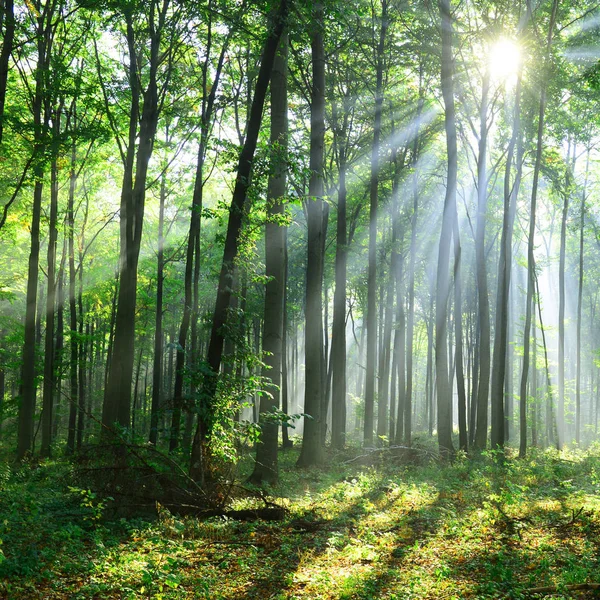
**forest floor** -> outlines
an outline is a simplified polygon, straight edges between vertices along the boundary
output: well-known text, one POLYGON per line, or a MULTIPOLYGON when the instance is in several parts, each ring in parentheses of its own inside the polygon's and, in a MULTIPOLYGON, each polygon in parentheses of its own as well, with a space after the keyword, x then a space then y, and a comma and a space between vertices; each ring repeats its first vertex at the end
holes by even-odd
MULTIPOLYGON (((600 447, 583 453, 534 452, 526 462, 513 458, 500 464, 487 454, 474 460, 459 456, 452 466, 400 464, 385 452, 375 454, 377 464, 365 466, 357 451, 332 457, 324 469, 296 470, 296 450, 281 452, 281 482, 271 490, 270 500, 288 508, 285 520, 242 522, 221 517, 202 521, 190 517, 180 518, 163 509, 155 519, 109 519, 110 500, 102 500, 90 490, 70 487, 73 466, 63 461, 50 461, 14 468, 0 466, 0 598, 13 599, 242 599, 389 599, 550 598, 593 597, 594 591, 575 591, 566 586, 600 583, 600 447), (552 587, 535 595, 531 588, 552 587)), ((240 477, 250 465, 250 458, 241 468, 240 477)), ((248 501, 237 500, 239 509, 248 501)))

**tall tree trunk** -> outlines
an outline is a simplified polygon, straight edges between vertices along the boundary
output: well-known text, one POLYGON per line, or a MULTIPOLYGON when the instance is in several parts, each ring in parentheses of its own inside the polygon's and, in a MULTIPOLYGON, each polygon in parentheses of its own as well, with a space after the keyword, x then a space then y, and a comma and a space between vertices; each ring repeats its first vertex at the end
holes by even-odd
POLYGON ((284 33, 281 38, 279 50, 274 62, 271 80, 271 123, 270 140, 272 155, 267 194, 267 221, 265 231, 265 271, 267 282, 265 289, 263 327, 263 376, 271 379, 269 394, 263 394, 260 401, 260 417, 261 436, 257 446, 256 461, 250 480, 253 484, 274 483, 278 478, 278 442, 279 422, 273 418, 280 406, 282 371, 285 283, 285 226, 281 223, 285 213, 288 121, 287 76, 287 37, 284 33))
MULTIPOLYGON (((159 201, 158 241, 157 256, 157 279, 154 348, 153 363, 152 395, 151 406, 149 442, 155 446, 158 438, 158 423, 161 404, 163 348, 163 300, 164 278, 164 221, 166 190, 166 173, 162 174, 159 201)), ((169 137, 167 128, 166 141, 168 142, 169 137)))
POLYGON ((14 0, 4 0, 4 12, 3 16, 4 26, 2 49, 0 53, 0 143, 3 137, 4 115, 6 92, 10 58, 12 53, 15 29, 14 6, 14 0))
POLYGON ((563 203, 561 219, 559 260, 559 298, 558 321, 558 396, 557 419, 557 428, 559 447, 560 449, 566 440, 565 413, 565 272, 566 250, 566 233, 570 196, 570 170, 571 166, 570 161, 571 141, 569 141, 566 164, 566 188, 563 195, 563 203))
POLYGON ((466 452, 468 448, 467 426, 466 413, 466 395, 464 371, 463 348, 462 302, 461 259, 461 251, 460 237, 458 223, 458 215, 455 210, 454 229, 454 304, 455 326, 455 366, 457 383, 458 403, 459 445, 460 449, 466 452))
POLYGON ((34 190, 30 233, 31 245, 28 266, 22 372, 22 391, 18 417, 17 459, 23 459, 27 453, 33 451, 34 435, 34 419, 36 399, 35 364, 37 296, 40 243, 40 226, 44 168, 44 130, 48 123, 49 114, 43 114, 43 102, 46 94, 45 75, 48 71, 51 51, 52 33, 51 21, 53 16, 48 3, 37 19, 37 51, 38 61, 35 72, 35 88, 32 107, 34 126, 34 190))
MULTIPOLYGON (((182 320, 180 325, 176 360, 171 431, 169 448, 172 452, 178 447, 183 403, 183 392, 185 353, 190 323, 195 330, 195 320, 191 317, 198 312, 196 288, 201 257, 199 252, 201 231, 201 215, 203 207, 204 167, 215 103, 229 39, 224 43, 219 57, 212 85, 209 82, 212 41, 212 20, 208 22, 207 53, 202 69, 202 112, 200 141, 198 151, 189 231, 186 249, 186 257, 184 281, 184 302, 182 320)), ((192 335, 192 346, 197 343, 192 335)))
MULTIPOLYGON (((42 457, 49 457, 51 452, 53 410, 55 386, 55 367, 54 330, 56 295, 56 253, 58 234, 57 224, 58 216, 58 168, 56 151, 52 159, 51 174, 50 209, 48 246, 47 251, 47 284, 46 307, 46 329, 44 359, 44 374, 42 408, 42 435, 40 452, 42 457)), ((53 121, 53 134, 56 141, 60 132, 60 120, 61 106, 56 111, 53 121)))
MULTIPOLYGON (((63 242, 63 246, 61 263, 57 280, 57 313, 56 342, 54 350, 54 362, 62 374, 62 370, 64 347, 64 290, 65 262, 67 254, 67 239, 64 235, 63 242)), ((56 380, 55 394, 56 398, 55 407, 53 412, 52 433, 52 438, 55 439, 58 433, 62 415, 62 376, 58 376, 56 380)))
POLYGON ((70 376, 69 413, 66 453, 71 455, 75 449, 75 444, 78 401, 78 384, 77 380, 78 350, 79 346, 77 332, 76 283, 74 232, 74 202, 77 179, 76 164, 77 155, 75 144, 71 149, 71 167, 70 171, 67 216, 68 253, 69 275, 69 286, 68 290, 69 300, 69 341, 70 353, 69 370, 70 376))
POLYGON ((584 248, 584 238, 586 202, 587 189, 590 155, 590 148, 588 147, 587 154, 584 186, 581 195, 580 214, 579 259, 578 280, 577 327, 577 360, 576 383, 576 441, 579 445, 581 441, 581 336, 582 314, 583 288, 584 248))
POLYGON ((437 286, 436 293, 435 342, 438 424, 438 440, 440 455, 447 458, 454 453, 452 438, 452 389, 449 369, 447 343, 449 280, 449 260, 454 216, 456 208, 457 162, 457 146, 454 91, 453 32, 450 0, 440 0, 441 27, 442 33, 442 56, 441 77, 442 91, 445 107, 445 126, 447 146, 447 180, 439 248, 437 271, 437 286))
MULTIPOLYGON (((528 277, 527 286, 526 309, 524 328, 523 360, 519 395, 520 399, 521 428, 519 456, 525 458, 527 441, 526 418, 527 382, 529 367, 530 332, 531 326, 532 299, 534 291, 535 279, 535 262, 534 258, 535 240, 535 227, 537 203, 537 195, 543 148, 543 139, 547 89, 547 80, 543 79, 541 84, 538 120, 537 142, 530 208, 530 219, 528 237, 528 254, 527 269, 528 277)), ((558 0, 554 0, 547 39, 546 55, 544 67, 548 66, 549 55, 554 29, 556 14, 558 7, 558 0)), ((504 431, 498 431, 497 445, 503 445, 504 431)), ((503 429, 503 414, 501 424, 503 429)), ((505 354, 505 347, 501 351, 505 354)))
POLYGON ((388 0, 381 0, 381 20, 379 40, 376 52, 376 83, 373 139, 371 157, 370 192, 369 235, 367 298, 367 327, 365 397, 364 446, 372 446, 373 442, 377 339, 377 283, 376 279, 377 261, 378 198, 379 176, 379 161, 383 97, 384 54, 388 24, 388 0))
POLYGON ((116 326, 110 370, 104 396, 102 422, 107 431, 112 430, 114 423, 127 429, 130 424, 131 394, 134 356, 137 284, 137 271, 142 235, 148 167, 152 154, 159 113, 159 90, 157 80, 158 68, 163 59, 159 54, 165 16, 169 6, 169 0, 164 0, 160 7, 153 1, 150 6, 149 23, 150 33, 147 84, 145 91, 141 89, 140 58, 138 52, 132 16, 127 7, 124 12, 129 63, 128 82, 131 89, 131 102, 129 118, 129 144, 126 152, 120 203, 120 278, 116 311, 116 326))
POLYGON ((405 406, 406 402, 406 320, 404 304, 405 297, 404 290, 403 259, 399 255, 395 267, 394 279, 396 286, 396 319, 394 343, 394 361, 396 366, 397 382, 397 402, 396 433, 395 442, 398 446, 404 439, 405 425, 404 421, 406 412, 405 406))
POLYGON ((498 285, 496 303, 495 329, 493 363, 491 382, 491 401, 494 412, 494 433, 491 447, 504 446, 504 421, 503 408, 504 404, 506 364, 508 340, 509 300, 512 262, 512 241, 517 197, 520 186, 522 168, 523 148, 520 117, 520 111, 522 75, 519 71, 515 93, 513 122, 511 139, 509 143, 504 179, 504 197, 503 220, 498 267, 498 285), (511 186, 511 173, 515 151, 517 145, 515 179, 511 186), (501 418, 502 424, 497 422, 501 418))
POLYGON ((336 242, 334 307, 332 332, 332 448, 340 449, 344 447, 346 430, 346 394, 347 390, 346 377, 346 290, 347 268, 347 212, 346 159, 346 139, 348 119, 348 112, 344 111, 341 138, 338 151, 339 175, 336 242))
POLYGON ((207 357, 207 361, 210 373, 205 376, 201 393, 202 404, 192 446, 190 468, 190 476, 201 482, 206 474, 202 446, 210 435, 212 424, 212 406, 216 389, 218 373, 221 365, 224 341, 223 330, 231 297, 231 281, 235 259, 237 255, 243 216, 254 156, 261 124, 265 100, 280 38, 285 26, 288 10, 288 0, 281 0, 263 49, 259 73, 256 81, 255 92, 250 111, 246 138, 239 159, 236 180, 230 210, 221 269, 219 280, 207 357))
POLYGON ((480 450, 485 449, 487 443, 488 423, 488 405, 490 381, 490 323, 485 244, 485 237, 487 206, 487 168, 488 102, 490 75, 487 69, 482 82, 482 95, 480 109, 480 125, 477 170, 477 195, 478 199, 475 246, 478 301, 478 311, 477 315, 479 336, 478 349, 478 368, 476 422, 476 430, 474 439, 475 447, 480 450))
POLYGON ((305 393, 304 412, 313 418, 304 418, 303 444, 297 466, 304 467, 320 463, 323 458, 321 435, 327 415, 321 413, 324 392, 322 374, 323 352, 323 308, 322 304, 323 262, 323 196, 324 192, 323 175, 325 120, 325 68, 323 3, 317 2, 313 10, 311 40, 313 81, 311 103, 310 163, 311 177, 309 183, 309 199, 307 203, 307 224, 308 228, 306 278, 305 333, 305 393))
POLYGON ((423 66, 421 63, 419 75, 419 98, 416 115, 416 120, 412 153, 412 186, 413 208, 411 219, 411 229, 410 252, 408 271, 408 311, 406 339, 406 385, 404 427, 404 441, 407 446, 411 446, 412 430, 412 421, 411 416, 413 404, 413 359, 415 302, 415 269, 417 246, 418 211, 419 205, 418 173, 419 139, 420 121, 424 103, 423 92, 423 66))
MULTIPOLYGON (((390 382, 391 350, 390 346, 391 342, 393 318, 394 288, 394 280, 393 273, 389 273, 387 285, 384 318, 384 326, 382 340, 382 348, 379 373, 378 386, 378 416, 377 427, 378 445, 387 434, 389 430, 389 420, 390 422, 388 407, 390 382)), ((384 302, 383 295, 380 302, 384 302)))

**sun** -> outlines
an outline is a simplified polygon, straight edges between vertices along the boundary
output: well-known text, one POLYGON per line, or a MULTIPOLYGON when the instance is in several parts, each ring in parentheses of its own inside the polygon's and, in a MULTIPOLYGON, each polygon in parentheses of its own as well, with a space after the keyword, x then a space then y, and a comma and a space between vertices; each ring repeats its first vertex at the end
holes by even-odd
POLYGON ((516 77, 521 63, 521 52, 519 46, 513 41, 506 38, 502 38, 497 41, 491 46, 488 59, 489 63, 490 72, 492 79, 499 81, 507 81, 516 77))

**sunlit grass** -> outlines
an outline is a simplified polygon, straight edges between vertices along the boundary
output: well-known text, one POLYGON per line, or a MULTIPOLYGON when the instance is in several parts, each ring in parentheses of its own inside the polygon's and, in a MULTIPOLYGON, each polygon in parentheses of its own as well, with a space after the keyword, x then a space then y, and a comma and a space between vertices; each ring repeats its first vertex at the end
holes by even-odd
MULTIPOLYGON (((376 468, 344 462, 341 455, 323 469, 295 470, 296 451, 281 454, 281 482, 271 490, 271 500, 288 506, 289 514, 283 522, 242 522, 224 519, 200 521, 191 517, 178 517, 163 509, 155 521, 84 522, 76 501, 58 482, 66 467, 57 462, 8 474, 0 498, 4 560, 0 565, 0 598, 87 598, 326 599, 485 598, 518 597, 527 587, 600 581, 598 493, 599 453, 536 452, 528 461, 507 460, 503 465, 486 456, 474 460, 459 458, 451 467, 434 464, 408 466, 386 456, 376 468)), ((243 463, 240 478, 252 466, 243 463)))

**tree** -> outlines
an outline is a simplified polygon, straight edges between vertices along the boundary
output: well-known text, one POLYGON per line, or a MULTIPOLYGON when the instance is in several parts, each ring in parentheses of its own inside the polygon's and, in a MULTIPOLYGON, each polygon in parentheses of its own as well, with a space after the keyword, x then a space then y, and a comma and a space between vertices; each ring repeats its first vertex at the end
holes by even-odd
POLYGON ((227 319, 227 313, 231 297, 231 284, 235 259, 237 255, 247 193, 250 185, 250 178, 263 112, 265 100, 280 39, 286 24, 289 9, 288 0, 282 0, 273 16, 271 26, 263 47, 260 67, 256 82, 247 128, 245 143, 240 153, 235 184, 232 197, 218 285, 207 357, 208 371, 205 375, 200 394, 201 403, 198 422, 192 445, 190 465, 190 476, 197 481, 205 481, 205 476, 210 474, 205 456, 204 447, 211 433, 213 415, 212 409, 217 389, 217 379, 222 360, 224 337, 223 327, 227 319))
POLYGON ((377 342, 377 284, 376 280, 377 262, 377 245, 379 177, 379 161, 383 98, 384 53, 388 23, 388 0, 381 0, 381 21, 378 44, 376 50, 376 78, 373 138, 371 153, 371 167, 369 193, 370 202, 369 209, 369 241, 367 297, 367 351, 365 389, 364 445, 368 446, 373 444, 375 389, 376 352, 377 342))
MULTIPOLYGON (((148 167, 152 154, 158 121, 174 56, 173 38, 166 35, 168 26, 174 27, 179 18, 179 9, 170 6, 170 0, 151 0, 147 16, 143 13, 147 9, 143 4, 123 7, 122 16, 125 21, 125 35, 128 51, 128 70, 127 79, 131 94, 127 141, 121 139, 118 129, 114 131, 120 150, 124 168, 120 203, 120 274, 116 313, 116 324, 110 369, 105 390, 101 424, 110 431, 115 423, 127 429, 130 423, 131 386, 133 377, 138 263, 142 236, 148 167), (146 19, 149 36, 149 54, 144 56, 137 43, 139 19, 146 19), (164 49, 163 42, 167 39, 170 44, 164 49), (159 84, 159 77, 162 73, 163 85, 159 84)), ((109 108, 108 90, 104 85, 107 112, 109 108)), ((110 118, 114 128, 114 118, 110 118)), ((99 74, 102 67, 98 64, 99 74)))
POLYGON ((274 483, 278 479, 277 452, 279 424, 275 418, 280 404, 282 380, 282 369, 284 326, 285 266, 285 209, 288 125, 287 118, 288 103, 287 94, 287 36, 282 35, 279 52, 275 58, 271 80, 271 124, 270 141, 272 154, 267 197, 267 222, 265 228, 265 272, 267 279, 264 302, 263 351, 264 358, 263 377, 271 379, 271 383, 261 397, 260 408, 261 437, 257 446, 256 462, 250 481, 255 484, 274 483))
POLYGON ((323 459, 322 444, 322 430, 325 426, 326 416, 321 411, 323 403, 324 390, 322 373, 323 353, 323 302, 322 297, 324 240, 325 232, 323 228, 323 198, 324 194, 323 175, 323 165, 325 122, 325 66, 323 5, 319 2, 315 4, 312 12, 311 31, 312 92, 311 98, 310 163, 309 197, 306 206, 308 236, 307 243, 305 323, 305 393, 304 412, 310 417, 305 417, 302 448, 298 461, 298 466, 305 467, 320 463, 323 459))
POLYGON ((454 92, 454 72, 452 52, 453 44, 453 30, 450 0, 440 0, 439 6, 441 19, 442 52, 441 83, 445 109, 444 117, 447 148, 447 178, 438 256, 437 273, 435 330, 435 350, 437 386, 438 434, 439 453, 447 457, 453 454, 454 450, 451 436, 452 430, 452 392, 449 374, 447 342, 447 310, 449 290, 449 267, 450 245, 452 237, 453 221, 456 210, 457 160, 457 145, 454 92))

